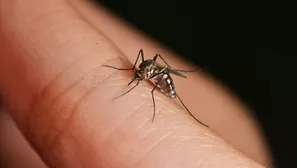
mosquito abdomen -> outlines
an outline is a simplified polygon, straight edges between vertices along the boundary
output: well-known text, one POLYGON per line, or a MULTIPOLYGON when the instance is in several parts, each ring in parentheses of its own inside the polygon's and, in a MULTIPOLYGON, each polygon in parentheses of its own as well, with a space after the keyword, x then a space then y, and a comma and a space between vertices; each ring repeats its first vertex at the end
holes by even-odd
POLYGON ((170 75, 166 74, 161 74, 157 76, 156 75, 155 82, 155 83, 160 90, 160 91, 164 93, 168 96, 175 99, 176 95, 174 84, 172 78, 171 79, 170 75))

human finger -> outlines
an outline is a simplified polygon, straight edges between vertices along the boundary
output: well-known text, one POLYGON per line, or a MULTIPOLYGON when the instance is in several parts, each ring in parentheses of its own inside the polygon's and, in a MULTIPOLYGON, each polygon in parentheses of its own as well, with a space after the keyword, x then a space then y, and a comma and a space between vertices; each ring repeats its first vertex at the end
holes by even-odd
POLYGON ((124 66, 117 58, 121 53, 106 39, 104 34, 96 30, 75 11, 67 1, 58 0, 50 1, 30 0, 25 2, 21 1, 1 1, 1 12, 1 16, 12 16, 8 18, 1 17, 1 28, 0 43, 5 49, 1 51, 0 64, 0 85, 4 100, 18 126, 48 165, 54 167, 106 167, 163 167, 167 166, 176 167, 184 166, 189 167, 195 167, 201 163, 208 167, 216 167, 223 164, 228 167, 237 167, 243 165, 250 167, 261 167, 259 165, 244 156, 195 122, 188 116, 180 112, 181 108, 175 105, 160 93, 156 93, 156 98, 159 102, 158 120, 151 124, 151 112, 149 84, 144 83, 132 93, 115 102, 111 101, 112 97, 117 94, 129 79, 127 77, 132 73, 120 72, 103 68, 101 64, 108 63, 118 66, 124 66), (158 158, 163 158, 159 162, 158 158))
MULTIPOLYGON (((252 112, 246 107, 227 89, 206 74, 200 73, 186 73, 187 79, 179 78, 174 78, 177 91, 186 105, 198 119, 210 125, 210 129, 222 137, 231 144, 237 148, 250 156, 257 161, 265 165, 271 165, 270 155, 265 142, 262 131, 251 114, 252 112)), ((134 61, 137 53, 137 49, 144 48, 146 58, 152 58, 156 53, 160 53, 170 64, 170 65, 179 69, 192 69, 191 66, 184 61, 178 58, 175 54, 171 52, 163 46, 151 40, 145 35, 123 21, 116 17, 107 10, 102 7, 86 1, 81 1, 73 0, 72 3, 83 16, 99 30, 105 33, 110 40, 127 56, 131 63, 134 61)))

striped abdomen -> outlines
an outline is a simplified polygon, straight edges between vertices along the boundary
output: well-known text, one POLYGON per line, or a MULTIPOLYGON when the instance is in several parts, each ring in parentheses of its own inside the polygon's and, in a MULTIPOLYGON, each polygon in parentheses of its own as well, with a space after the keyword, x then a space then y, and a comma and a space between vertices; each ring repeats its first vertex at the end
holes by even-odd
POLYGON ((155 83, 160 90, 162 92, 166 94, 166 95, 172 97, 170 98, 175 98, 176 96, 175 87, 173 81, 173 80, 170 76, 169 74, 165 73, 166 74, 161 74, 155 77, 155 80, 154 78, 155 83))

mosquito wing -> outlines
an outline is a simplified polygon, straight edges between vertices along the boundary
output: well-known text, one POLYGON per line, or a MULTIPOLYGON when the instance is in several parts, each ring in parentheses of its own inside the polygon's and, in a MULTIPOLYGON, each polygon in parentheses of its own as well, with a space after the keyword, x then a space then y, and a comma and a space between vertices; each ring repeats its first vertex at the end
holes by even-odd
MULTIPOLYGON (((178 69, 174 69, 170 67, 169 67, 166 69, 170 72, 169 73, 185 78, 187 78, 185 75, 180 72, 179 71, 178 69)), ((164 67, 164 66, 157 64, 157 68, 159 71, 163 69, 164 67)))
POLYGON ((170 68, 169 67, 169 72, 175 75, 185 78, 187 78, 185 75, 180 72, 178 72, 178 70, 170 68))

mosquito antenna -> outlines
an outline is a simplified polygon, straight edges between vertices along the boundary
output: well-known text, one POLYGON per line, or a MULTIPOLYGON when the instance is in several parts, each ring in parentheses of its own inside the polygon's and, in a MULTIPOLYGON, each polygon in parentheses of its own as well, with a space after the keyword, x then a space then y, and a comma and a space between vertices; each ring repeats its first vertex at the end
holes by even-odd
POLYGON ((185 105, 181 99, 176 92, 177 99, 178 98, 183 106, 192 117, 198 122, 206 127, 210 127, 209 126, 200 121, 195 117, 193 115, 185 105))
MULTIPOLYGON (((128 93, 132 90, 137 87, 141 80, 139 79, 138 79, 136 84, 131 88, 127 91, 113 99, 113 101, 121 97, 122 96, 123 96, 128 93)), ((132 81, 131 79, 131 82, 127 85, 129 85, 134 81, 136 80, 134 77, 132 81)))

